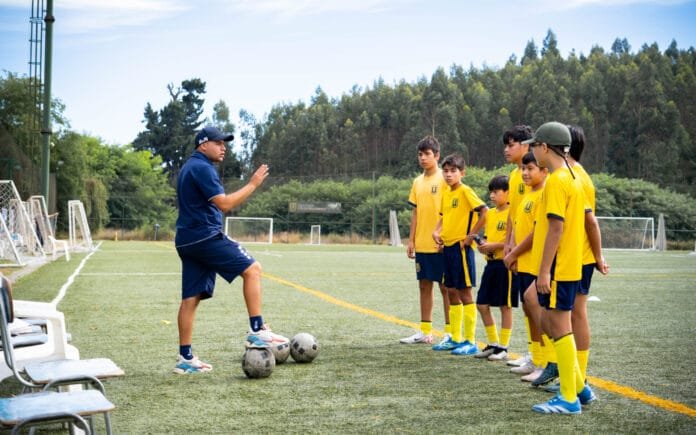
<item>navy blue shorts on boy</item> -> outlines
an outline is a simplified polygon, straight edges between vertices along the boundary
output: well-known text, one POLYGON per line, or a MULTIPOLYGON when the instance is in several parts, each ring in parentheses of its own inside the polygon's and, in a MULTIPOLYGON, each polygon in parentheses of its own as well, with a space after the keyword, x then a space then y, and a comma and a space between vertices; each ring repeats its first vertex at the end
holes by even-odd
POLYGON ((469 246, 465 246, 462 250, 458 242, 450 246, 445 246, 443 250, 445 264, 444 279, 445 286, 449 288, 462 289, 476 286, 475 258, 473 249, 469 246))
POLYGON ((524 304, 524 297, 525 293, 532 284, 536 280, 536 276, 528 273, 522 272, 517 273, 518 279, 520 301, 524 304))
POLYGON ((538 300, 541 307, 563 311, 568 311, 572 310, 574 303, 576 294, 579 290, 580 286, 580 281, 555 281, 551 280, 551 292, 548 294, 538 294, 538 300))
POLYGON ((177 251, 182 263, 182 300, 200 294, 203 300, 213 296, 217 273, 227 281, 230 282, 252 265, 255 261, 240 244, 220 233, 213 237, 193 244, 177 247, 177 251))
POLYGON ((596 267, 595 263, 590 264, 582 266, 582 275, 580 287, 579 294, 585 295, 589 294, 593 273, 596 267))
POLYGON ((483 305, 488 305, 496 307, 506 306, 509 307, 517 307, 519 298, 517 292, 517 288, 513 286, 512 274, 505 266, 502 260, 489 260, 486 265, 483 272, 476 300, 476 304, 483 305))
POLYGON ((442 253, 415 253, 415 263, 417 278, 419 280, 426 280, 441 283, 444 275, 444 258, 442 253))

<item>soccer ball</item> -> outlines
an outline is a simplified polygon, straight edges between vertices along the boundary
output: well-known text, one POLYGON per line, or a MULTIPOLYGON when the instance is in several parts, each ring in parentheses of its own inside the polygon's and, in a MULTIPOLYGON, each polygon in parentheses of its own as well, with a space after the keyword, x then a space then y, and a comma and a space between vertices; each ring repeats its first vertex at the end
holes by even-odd
POLYGON ((281 364, 286 361, 290 354, 290 341, 286 341, 279 344, 274 344, 271 348, 272 352, 275 357, 276 364, 281 364))
POLYGON ((242 368, 246 376, 250 378, 264 378, 270 376, 276 364, 275 358, 270 349, 264 349, 250 348, 245 350, 242 360, 242 368))
POLYGON ((314 336, 308 333, 299 333, 291 339, 290 346, 290 354, 295 361, 299 363, 307 363, 312 361, 317 357, 319 349, 319 344, 314 336))

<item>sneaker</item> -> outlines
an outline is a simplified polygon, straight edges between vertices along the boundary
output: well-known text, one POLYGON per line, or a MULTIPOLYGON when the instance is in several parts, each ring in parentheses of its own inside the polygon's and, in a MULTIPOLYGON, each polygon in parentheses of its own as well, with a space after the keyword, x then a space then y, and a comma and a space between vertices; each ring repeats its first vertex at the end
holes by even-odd
POLYGON ((474 343, 469 342, 471 341, 466 340, 458 344, 456 348, 451 351, 451 355, 465 356, 474 355, 479 352, 478 346, 474 343))
POLYGON ((560 383, 558 382, 551 384, 544 387, 544 390, 548 392, 556 394, 560 392, 560 383))
POLYGON ((433 342, 433 338, 431 334, 425 335, 422 331, 418 331, 418 332, 408 337, 400 339, 400 343, 405 344, 410 344, 425 343, 430 344, 433 342))
POLYGON ((578 394, 578 398, 581 404, 584 405, 590 404, 598 399, 594 392, 593 391, 588 384, 585 384, 585 385, 582 391, 578 394))
POLYGON ((532 408, 533 411, 546 414, 581 414, 581 405, 579 400, 577 399, 573 402, 569 402, 564 399, 559 394, 545 403, 534 405, 532 408))
POLYGON ((526 362, 522 365, 518 367, 512 367, 510 370, 511 373, 522 375, 526 375, 532 373, 536 368, 536 367, 532 362, 531 360, 526 362))
POLYGON ((174 373, 178 374, 182 374, 203 373, 212 371, 212 365, 201 361, 195 356, 190 360, 184 358, 183 356, 179 355, 177 360, 177 364, 173 370, 174 373))
POLYGON ((507 349, 502 347, 497 346, 493 353, 486 358, 490 361, 502 361, 506 359, 507 357, 507 349))
POLYGON ((532 381, 532 386, 535 387, 546 384, 557 379, 559 376, 557 363, 550 362, 544 369, 541 375, 536 379, 532 381))
POLYGON ((526 353, 520 357, 514 360, 508 360, 506 364, 510 366, 513 366, 518 367, 523 365, 528 362, 531 362, 531 354, 528 352, 526 353))
POLYGON ((453 341, 450 335, 446 334, 442 341, 432 346, 432 349, 436 351, 450 351, 457 347, 458 343, 453 341))
POLYGON ((533 371, 524 376, 521 377, 521 381, 526 382, 532 382, 536 380, 536 379, 540 377, 544 370, 543 368, 539 367, 535 367, 533 371))
POLYGON ((487 345, 485 348, 473 356, 476 358, 487 358, 494 353, 497 348, 498 350, 498 347, 493 345, 487 345))
POLYGON ((247 337, 245 345, 248 348, 270 348, 271 346, 289 342, 288 338, 278 334, 273 333, 267 325, 264 325, 263 329, 255 332, 249 331, 247 337))

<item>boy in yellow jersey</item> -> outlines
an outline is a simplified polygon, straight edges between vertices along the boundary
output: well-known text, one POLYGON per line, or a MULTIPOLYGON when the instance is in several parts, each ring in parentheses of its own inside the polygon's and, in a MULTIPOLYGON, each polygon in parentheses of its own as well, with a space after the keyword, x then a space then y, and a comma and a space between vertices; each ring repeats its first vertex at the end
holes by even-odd
POLYGON ((512 288, 511 277, 512 273, 506 268, 503 262, 503 247, 505 239, 509 208, 508 201, 508 177, 503 175, 496 175, 489 183, 488 187, 490 199, 495 208, 489 209, 486 215, 484 239, 477 239, 478 251, 485 255, 487 263, 484 269, 476 301, 478 311, 481 316, 485 328, 487 339, 487 346, 473 357, 479 358, 486 358, 491 361, 500 361, 506 358, 512 330, 512 307, 518 307, 518 299, 517 288, 512 288), (492 306, 499 307, 501 314, 501 328, 499 336, 490 308, 492 306))
POLYGON ((540 376, 547 361, 546 355, 542 350, 541 330, 539 325, 541 314, 541 310, 533 284, 537 270, 533 270, 532 253, 531 249, 536 212, 543 192, 546 177, 548 173, 547 169, 539 166, 532 152, 528 152, 522 159, 522 177, 525 183, 530 189, 523 198, 514 221, 514 248, 505 256, 504 261, 507 267, 516 271, 519 280, 520 296, 527 319, 531 342, 530 350, 531 360, 511 369, 512 373, 524 375, 523 381, 531 381, 540 376))
POLYGON ((566 125, 556 122, 548 122, 539 127, 533 138, 527 141, 531 146, 536 160, 550 171, 539 206, 532 244, 532 257, 538 270, 536 284, 539 302, 542 307, 542 326, 552 337, 558 360, 558 370, 561 383, 560 392, 549 401, 532 406, 533 411, 544 413, 577 414, 581 413, 581 402, 586 402, 589 397, 594 395, 590 387, 586 385, 578 365, 576 348, 572 330, 571 313, 582 275, 582 245, 584 234, 584 195, 580 182, 569 167, 566 157, 571 143, 570 133, 566 125))
MULTIPOLYGON (((516 165, 509 175, 509 192, 508 201, 510 205, 509 217, 506 226, 506 235, 504 244, 503 254, 506 255, 514 247, 513 226, 514 218, 518 210, 521 199, 528 190, 521 177, 521 162, 523 157, 528 151, 528 145, 521 143, 533 136, 533 132, 530 126, 524 125, 516 125, 504 133, 502 139, 504 147, 504 155, 507 162, 516 165)), ((529 331, 528 320, 525 313, 525 322, 528 338, 528 344, 530 348, 527 353, 520 358, 512 361, 508 361, 508 365, 519 366, 528 366, 531 362, 531 341, 529 338, 529 331)), ((512 278, 512 285, 521 295, 521 291, 517 276, 514 272, 512 278)))
POLYGON ((443 190, 447 188, 438 163, 440 156, 440 145, 436 138, 428 135, 417 144, 419 166, 423 169, 423 173, 414 179, 408 200, 412 208, 412 213, 407 251, 408 258, 415 259, 416 272, 419 286, 420 313, 421 317, 420 328, 415 334, 399 340, 403 344, 432 343, 433 282, 438 282, 443 298, 445 321, 445 341, 449 336, 449 303, 447 290, 442 284, 444 264, 443 257, 437 245, 432 238, 432 233, 439 219, 443 190))
POLYGON ((485 224, 487 207, 470 187, 460 182, 464 174, 465 166, 463 157, 455 154, 445 158, 442 165, 443 176, 449 188, 443 192, 440 218, 433 233, 433 239, 442 249, 445 261, 444 285, 449 291, 451 338, 446 342, 433 346, 433 350, 451 350, 453 355, 474 355, 479 351, 475 342, 476 310, 471 288, 475 285, 475 261, 471 243, 485 224), (479 213, 476 223, 474 213, 479 213), (462 323, 464 327, 464 334, 462 337, 462 323))

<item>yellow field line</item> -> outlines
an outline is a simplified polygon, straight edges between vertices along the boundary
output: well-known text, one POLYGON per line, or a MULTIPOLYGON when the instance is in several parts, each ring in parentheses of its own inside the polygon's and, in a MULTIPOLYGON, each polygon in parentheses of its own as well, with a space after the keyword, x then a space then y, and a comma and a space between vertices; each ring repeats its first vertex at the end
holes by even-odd
MULTIPOLYGON (((604 390, 660 408, 692 417, 696 417, 696 409, 690 407, 681 403, 663 399, 617 383, 599 378, 588 376, 588 382, 604 390)), ((419 327, 418 323, 408 321, 351 303, 342 300, 317 290, 312 289, 265 272, 262 272, 263 277, 281 284, 312 295, 327 302, 370 316, 392 323, 413 328, 415 329, 419 327)), ((442 336, 443 332, 433 330, 435 335, 442 336)))

